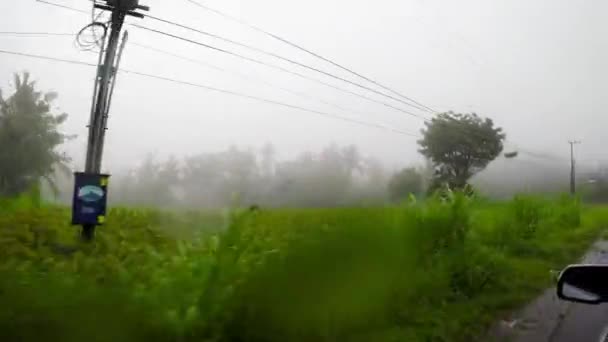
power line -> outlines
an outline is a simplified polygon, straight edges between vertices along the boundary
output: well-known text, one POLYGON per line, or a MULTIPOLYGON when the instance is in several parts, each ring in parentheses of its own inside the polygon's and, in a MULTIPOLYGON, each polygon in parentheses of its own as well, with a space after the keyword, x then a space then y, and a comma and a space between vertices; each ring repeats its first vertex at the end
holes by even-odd
POLYGON ((383 85, 376 81, 339 64, 331 60, 301 46, 277 35, 249 23, 241 19, 234 17, 223 12, 205 5, 193 0, 186 0, 191 3, 206 10, 217 14, 232 21, 236 22, 249 28, 269 36, 272 38, 282 42, 309 54, 333 65, 352 74, 391 92, 392 93, 408 100, 416 104, 425 108, 433 113, 437 112, 431 108, 416 101, 388 87, 383 85))
MULTIPOLYGON (((412 116, 427 120, 422 116, 392 105, 366 96, 325 82, 312 77, 307 76, 303 74, 253 58, 244 56, 234 52, 215 47, 210 45, 161 31, 135 24, 130 25, 137 28, 146 30, 173 38, 208 48, 259 64, 306 79, 349 94, 371 101, 412 116)), ((69 7, 70 6, 60 5, 46 1, 38 0, 37 1, 53 5, 57 5, 60 7, 74 10, 89 15, 89 12, 84 11, 69 7)), ((171 22, 166 20, 154 17, 150 19, 155 19, 193 30, 200 31, 192 28, 189 28, 180 24, 171 22)))
MULTIPOLYGON (((165 54, 194 63, 215 69, 224 72, 235 74, 242 78, 259 82, 271 87, 276 88, 307 99, 312 99, 339 109, 350 112, 357 112, 362 113, 362 112, 342 107, 342 106, 320 99, 307 95, 304 93, 271 84, 271 83, 258 79, 253 78, 238 72, 232 72, 220 67, 216 66, 197 60, 176 54, 160 49, 143 44, 133 43, 131 44, 150 50, 165 54)), ((477 132, 468 132, 464 127, 461 131, 467 134, 474 134, 477 132)), ((420 119, 421 119, 425 122, 430 122, 425 118, 420 116, 415 116, 420 119)), ((456 128, 460 129, 460 126, 453 126, 456 128)), ((60 34, 63 35, 72 35, 70 34, 60 34)), ((16 32, 20 34, 24 32, 16 32)), ((26 55, 31 57, 31 55, 23 54, 26 55)), ((393 107, 398 110, 400 109, 393 107)), ((332 86, 327 84, 325 85, 332 86)))
POLYGON ((344 121, 365 126, 387 130, 395 133, 415 137, 419 137, 416 134, 404 131, 387 126, 379 124, 362 121, 343 116, 321 111, 306 108, 260 97, 223 89, 208 86, 190 82, 150 74, 127 70, 123 70, 123 72, 140 76, 166 81, 179 84, 191 86, 204 89, 241 97, 281 106, 293 109, 296 109, 344 121))
MULTIPOLYGON (((369 115, 369 113, 365 113, 351 108, 347 108, 320 98, 308 95, 306 93, 279 86, 255 77, 242 73, 230 70, 199 60, 176 54, 169 51, 157 48, 144 44, 133 42, 129 43, 135 46, 183 60, 222 72, 227 73, 245 80, 253 82, 257 82, 273 88, 278 89, 305 99, 318 101, 319 102, 347 112, 359 113, 360 114, 369 115)), ((33 35, 48 36, 74 36, 74 33, 60 33, 38 32, 0 32, 0 35, 6 34, 20 36, 29 36, 33 35)))
MULTIPOLYGON (((406 96, 400 94, 395 91, 380 84, 347 68, 341 66, 312 52, 271 34, 274 37, 311 54, 345 70, 355 75, 379 86, 414 103, 414 104, 407 102, 395 97, 371 88, 319 69, 280 55, 260 49, 244 43, 238 42, 228 38, 223 37, 219 35, 181 24, 177 22, 157 17, 150 15, 146 15, 147 18, 175 26, 214 38, 264 54, 316 72, 327 76, 350 84, 388 98, 414 108, 432 113, 437 112, 432 109, 406 96)), ((198 6, 204 6, 196 2, 190 1, 198 6)))
POLYGON ((148 15, 146 16, 148 18, 175 26, 201 34, 239 46, 269 56, 282 60, 297 66, 305 68, 324 75, 375 93, 419 110, 433 112, 433 111, 420 105, 415 105, 395 97, 376 90, 374 89, 322 70, 283 56, 257 48, 247 44, 239 42, 205 31, 188 26, 172 21, 148 15))
MULTIPOLYGON (((163 80, 215 91, 248 98, 268 103, 284 106, 289 108, 298 109, 333 118, 371 127, 390 130, 396 133, 419 138, 420 136, 416 134, 399 130, 386 126, 353 119, 337 115, 308 109, 303 107, 295 106, 276 101, 260 98, 226 90, 196 84, 153 75, 122 69, 121 72, 163 80)), ((77 65, 93 67, 97 67, 97 64, 79 61, 58 58, 46 56, 24 53, 4 50, 0 49, 0 53, 45 60, 77 65)), ((534 158, 552 161, 565 161, 565 159, 541 152, 537 152, 527 149, 523 149, 517 146, 514 146, 516 150, 529 156, 534 158)))
MULTIPOLYGON (((344 111, 368 115, 370 113, 366 113, 349 108, 347 108, 331 102, 305 94, 305 93, 278 86, 264 80, 233 71, 204 62, 170 52, 165 50, 159 49, 148 45, 131 42, 131 44, 139 47, 167 55, 211 68, 220 71, 232 74, 244 79, 261 83, 266 85, 292 94, 307 99, 311 99, 344 111)), ((72 36, 75 34, 67 33, 42 33, 40 34, 66 36, 72 36)), ((305 77, 316 82, 320 82, 324 85, 334 87, 330 84, 311 78, 309 78, 304 75, 297 74, 298 76, 305 77)), ((362 95, 339 88, 337 89, 340 90, 345 91, 357 96, 361 96, 366 99, 373 101, 373 100, 362 95)), ((405 112, 420 119, 426 120, 424 118, 413 113, 405 112)), ((29 32, 13 32, 19 35, 25 35, 30 34, 29 32)), ((389 107, 404 112, 401 109, 385 104, 389 107)), ((285 69, 280 69, 286 72, 290 72, 285 69)))
POLYGON ((0 35, 4 35, 21 36, 75 36, 75 34, 71 33, 63 33, 43 32, 26 32, 6 31, 0 31, 0 35))
POLYGON ((517 150, 529 156, 534 158, 547 160, 550 161, 565 161, 566 159, 562 157, 560 157, 553 155, 547 153, 534 151, 527 149, 523 149, 516 147, 517 150))
MULTIPOLYGON (((171 52, 146 45, 132 42, 133 45, 146 49, 167 55, 194 63, 215 69, 223 72, 235 74, 242 78, 259 82, 271 87, 279 89, 307 99, 312 99, 339 109, 349 112, 358 112, 354 110, 345 108, 339 105, 307 95, 307 94, 271 84, 271 83, 236 72, 232 72, 220 67, 198 60, 176 54, 171 52)), ((477 135, 477 132, 470 132, 459 125, 453 126, 463 133, 477 135)), ((430 121, 422 117, 417 116, 417 118, 421 119, 425 122, 429 123, 430 121)))
POLYGON ((53 6, 69 10, 77 12, 82 13, 89 15, 91 13, 88 11, 82 10, 72 7, 61 4, 56 3, 44 0, 36 0, 36 2, 38 2, 53 6))
POLYGON ((8 36, 24 38, 55 37, 74 37, 75 39, 74 43, 81 50, 86 52, 91 51, 100 44, 105 35, 105 32, 107 29, 104 24, 98 22, 94 22, 81 29, 77 34, 71 33, 43 32, 34 32, 12 31, 0 31, 0 36, 8 36), (89 29, 89 28, 93 31, 91 36, 95 39, 92 41, 86 41, 82 40, 85 30, 89 29), (100 27, 104 30, 104 34, 101 38, 97 37, 93 29, 95 26, 100 27))
MULTIPOLYGON (((241 55, 237 53, 179 36, 162 31, 135 24, 131 24, 131 26, 163 35, 224 53, 243 59, 288 73, 332 88, 385 106, 423 120, 425 122, 429 123, 428 119, 417 114, 407 111, 384 102, 373 99, 366 96, 322 81, 287 69, 279 66, 273 65, 257 59, 241 55)), ((239 45, 241 44, 225 38, 171 21, 152 16, 147 16, 152 19, 180 27, 230 42, 239 45)), ((78 10, 64 5, 60 5, 41 0, 36 1, 50 4, 84 13, 84 11, 78 10)), ((242 45, 260 52, 270 54, 266 52, 247 45, 242 45)), ((297 47, 315 55, 312 52, 298 46, 297 47)), ((466 129, 462 129, 463 133, 470 134, 466 129)), ((207 8, 210 10, 215 11, 219 14, 221 12, 207 8)), ((412 105, 402 101, 403 103, 411 106, 412 105)), ((433 110, 423 105, 422 105, 433 112, 433 110)), ((280 41, 282 38, 275 36, 280 41)), ((351 81, 338 78, 347 82, 351 81)), ((291 61, 293 62, 299 65, 299 62, 291 61)), ((460 129, 460 126, 454 126, 460 129)), ((273 34, 263 31, 271 35, 273 34)), ((328 62, 333 63, 329 59, 328 62)), ((238 21, 239 19, 233 18, 238 21)), ((289 44, 292 43, 285 41, 289 44)), ((94 2, 96 0, 90 0, 94 2)), ((279 56, 277 58, 283 58, 279 56)), ((385 95, 383 93, 378 94, 385 95)), ((322 73, 324 72, 317 70, 322 73)))
POLYGON ((229 74, 251 82, 255 82, 263 84, 269 87, 283 91, 305 99, 317 101, 326 105, 348 112, 357 113, 365 115, 369 115, 369 113, 362 112, 351 108, 347 108, 337 104, 307 94, 303 92, 283 87, 253 76, 243 73, 226 69, 203 61, 176 54, 169 51, 153 47, 148 45, 132 42, 130 44, 135 46, 179 59, 229 74))
POLYGON ((162 31, 150 28, 136 24, 132 24, 134 27, 152 32, 200 46, 237 57, 242 59, 287 73, 315 82, 340 91, 346 93, 377 103, 412 116, 426 120, 423 116, 408 111, 379 100, 374 99, 338 86, 333 85, 312 77, 257 59, 249 57, 230 51, 207 44, 162 31))
POLYGON ((0 49, 0 53, 4 54, 13 55, 32 58, 40 59, 64 63, 77 65, 90 66, 97 67, 97 64, 86 62, 59 58, 26 53, 11 51, 0 49))
MULTIPOLYGON (((237 72, 231 72, 223 68, 212 65, 208 63, 172 53, 171 52, 156 48, 144 44, 132 43, 133 45, 157 52, 169 55, 173 57, 189 61, 190 62, 205 66, 224 72, 236 74, 243 78, 251 80, 253 78, 237 72)), ((348 112, 358 112, 351 109, 348 109, 336 104, 320 99, 307 95, 303 93, 291 90, 283 87, 277 86, 265 81, 257 79, 253 80, 260 82, 272 87, 277 88, 295 95, 309 99, 313 99, 320 102, 348 112)), ((476 134, 476 132, 470 132, 462 127, 458 126, 453 126, 466 134, 476 134)), ((415 116, 420 119, 429 124, 429 120, 420 116, 415 116)), ((395 109, 400 110, 399 108, 394 107, 395 109)), ((31 55, 24 54, 26 55, 31 57, 31 55)), ((148 29, 143 27, 141 28, 148 29)), ((325 85, 332 86, 327 84, 325 85)))
MULTIPOLYGON (((335 86, 314 78, 295 72, 279 66, 273 65, 257 59, 241 55, 237 53, 226 50, 176 35, 135 24, 131 24, 131 26, 146 30, 190 43, 211 49, 243 59, 288 73, 332 88, 356 96, 388 107, 423 120, 425 123, 431 123, 428 119, 421 116, 383 102, 373 99, 361 94, 356 93, 346 89, 335 86)), ((152 17, 154 19, 203 33, 203 32, 183 25, 158 18, 152 17)), ((466 134, 472 134, 465 129, 461 131, 466 134)), ((461 126, 454 126, 460 130, 461 126)), ((37 0, 38 1, 48 3, 47 1, 37 0)), ((61 5, 60 7, 70 8, 69 7, 61 5)))
MULTIPOLYGON (((227 70, 224 68, 220 67, 195 59, 176 54, 171 52, 146 45, 137 43, 130 43, 136 46, 167 55, 193 63, 211 68, 223 72, 229 73, 248 80, 262 83, 270 87, 278 89, 305 98, 315 100, 327 105, 349 112, 356 112, 368 115, 368 113, 363 113, 359 111, 348 108, 345 108, 341 106, 306 94, 301 92, 296 91, 272 84, 272 83, 237 72, 227 70)), ((476 131, 471 132, 467 130, 459 125, 458 125, 453 127, 466 134, 478 135, 480 137, 485 138, 485 136, 480 136, 476 131)), ((430 121, 422 117, 417 117, 427 123, 430 123, 430 121)))
MULTIPOLYGON (((240 97, 293 109, 295 109, 355 124, 390 131, 398 134, 415 137, 419 137, 418 135, 380 124, 363 121, 336 114, 320 111, 260 97, 243 93, 214 87, 195 83, 157 75, 130 70, 120 69, 119 72, 154 79, 180 84, 240 97)), ((0 49, 0 53, 45 60, 65 63, 70 64, 97 67, 97 65, 92 63, 33 54, 4 50, 0 49)))

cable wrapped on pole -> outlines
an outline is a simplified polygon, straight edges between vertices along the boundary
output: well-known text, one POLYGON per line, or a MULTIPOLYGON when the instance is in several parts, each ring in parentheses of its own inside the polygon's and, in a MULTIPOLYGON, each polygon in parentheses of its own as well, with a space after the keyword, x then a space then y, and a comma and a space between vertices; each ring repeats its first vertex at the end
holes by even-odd
POLYGON ((95 21, 89 24, 84 27, 76 34, 76 38, 75 42, 80 49, 84 51, 93 51, 96 47, 103 48, 103 42, 105 39, 107 34, 108 28, 106 23, 98 22, 95 21), (93 40, 85 40, 84 35, 87 30, 91 30, 93 33, 93 40), (94 32, 94 28, 101 28, 103 32, 100 38, 94 32))

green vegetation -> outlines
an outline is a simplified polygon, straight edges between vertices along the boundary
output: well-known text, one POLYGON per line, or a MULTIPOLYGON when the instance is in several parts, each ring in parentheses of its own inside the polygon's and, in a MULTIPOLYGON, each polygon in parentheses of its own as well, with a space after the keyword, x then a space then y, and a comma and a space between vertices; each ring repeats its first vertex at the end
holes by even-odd
POLYGON ((419 152, 424 156, 432 161, 434 169, 433 179, 429 189, 433 191, 446 185, 453 189, 464 189, 471 177, 480 172, 502 152, 506 135, 500 127, 495 127, 492 119, 479 117, 476 113, 466 114, 455 113, 450 111, 436 115, 430 122, 425 122, 425 128, 422 132, 424 137, 418 141, 420 147, 419 152))
MULTIPOLYGON (((237 203, 247 206, 255 204, 266 207, 331 207, 358 206, 362 203, 384 203, 387 199, 388 174, 378 161, 362 155, 355 146, 340 146, 332 144, 315 153, 308 151, 281 161, 276 158, 273 145, 267 144, 261 149, 231 147, 217 152, 202 152, 180 157, 170 157, 165 160, 157 160, 150 156, 127 174, 118 172, 114 173, 110 184, 111 204, 119 206, 127 205, 142 205, 167 208, 186 207, 222 208, 237 203)), ((72 181, 66 181, 64 188, 64 202, 70 201, 72 181)))
POLYGON ((26 72, 21 75, 14 74, 14 93, 5 98, 1 88, 0 93, 0 196, 13 196, 23 192, 38 183, 40 179, 44 179, 54 188, 54 181, 50 176, 57 169, 72 173, 64 164, 69 161, 69 157, 58 151, 58 147, 71 137, 60 132, 60 127, 67 119, 67 114, 54 114, 54 101, 58 95, 52 92, 44 93, 36 90, 36 83, 30 79, 30 75, 26 72))
POLYGON ((392 176, 388 184, 388 190, 391 201, 402 201, 413 195, 418 196, 422 194, 424 189, 424 177, 423 173, 416 169, 417 168, 406 168, 398 172, 392 176))
POLYGON ((551 271, 577 259, 598 236, 608 220, 608 208, 582 208, 579 202, 566 198, 556 201, 520 196, 509 202, 495 203, 451 194, 448 198, 409 203, 394 207, 326 209, 237 210, 230 212, 161 212, 153 210, 112 209, 108 226, 100 228, 94 245, 79 244, 74 227, 70 227, 68 209, 42 205, 25 197, 0 203, 0 341, 410 341, 468 341, 483 334, 490 323, 532 298, 553 281, 551 271))

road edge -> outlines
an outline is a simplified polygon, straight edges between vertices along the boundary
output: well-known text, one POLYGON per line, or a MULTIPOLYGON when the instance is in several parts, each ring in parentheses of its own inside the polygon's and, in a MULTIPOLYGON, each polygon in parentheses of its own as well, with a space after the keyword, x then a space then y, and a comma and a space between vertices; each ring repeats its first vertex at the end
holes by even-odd
MULTIPOLYGON (((524 308, 514 312, 509 320, 502 320, 494 325, 490 330, 488 336, 490 341, 503 342, 509 341, 512 342, 550 342, 564 320, 567 316, 571 307, 571 303, 560 300, 556 295, 555 287, 548 288, 538 297, 524 308)), ((600 240, 595 242, 586 254, 580 259, 580 263, 595 263, 604 253, 608 253, 608 241, 604 240, 600 240)))

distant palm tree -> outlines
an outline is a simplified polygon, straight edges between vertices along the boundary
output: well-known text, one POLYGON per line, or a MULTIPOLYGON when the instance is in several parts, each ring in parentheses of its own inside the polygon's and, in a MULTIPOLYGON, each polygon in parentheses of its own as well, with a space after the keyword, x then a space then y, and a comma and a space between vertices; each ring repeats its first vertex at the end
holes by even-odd
POLYGON ((51 103, 58 97, 55 92, 44 93, 37 91, 35 81, 30 80, 30 74, 25 71, 22 75, 14 74, 14 93, 6 99, 0 91, 0 195, 14 196, 33 187, 39 187, 41 178, 47 180, 52 189, 56 190, 56 184, 51 178, 56 169, 65 171, 69 169, 66 164, 71 160, 65 153, 58 152, 57 148, 66 141, 75 138, 59 131, 59 126, 64 123, 67 118, 67 114, 51 114, 51 103))

